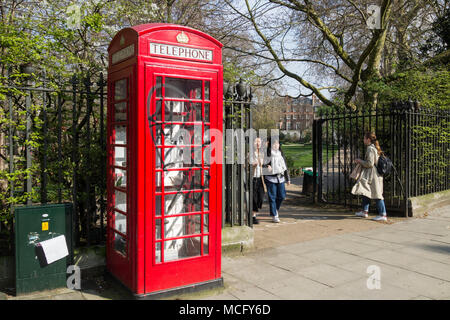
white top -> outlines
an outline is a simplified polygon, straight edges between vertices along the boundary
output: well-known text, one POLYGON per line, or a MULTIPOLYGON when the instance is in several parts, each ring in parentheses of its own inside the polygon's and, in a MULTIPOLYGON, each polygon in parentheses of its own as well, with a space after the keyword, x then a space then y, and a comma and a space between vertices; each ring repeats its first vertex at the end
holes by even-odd
POLYGON ((252 168, 254 168, 253 175, 254 178, 260 178, 262 175, 262 166, 264 159, 264 155, 261 149, 259 151, 259 157, 258 154, 258 150, 255 150, 251 159, 251 164, 254 165, 256 164, 257 165, 252 168))
POLYGON ((286 169, 287 171, 287 168, 284 160, 281 154, 281 151, 272 149, 271 152, 271 160, 272 174, 283 174, 286 169))

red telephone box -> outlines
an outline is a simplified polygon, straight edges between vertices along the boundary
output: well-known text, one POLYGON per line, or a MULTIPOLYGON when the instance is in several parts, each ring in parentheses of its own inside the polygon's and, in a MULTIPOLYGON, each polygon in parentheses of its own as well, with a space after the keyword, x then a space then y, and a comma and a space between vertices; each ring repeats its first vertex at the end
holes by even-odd
POLYGON ((221 52, 222 44, 207 34, 191 28, 170 24, 146 24, 124 29, 117 33, 109 46, 108 93, 108 161, 107 170, 108 210, 107 267, 110 273, 139 296, 153 295, 172 289, 222 285, 221 270, 221 231, 222 177, 221 161, 222 139, 211 139, 210 131, 222 132, 222 95, 223 73, 221 52))

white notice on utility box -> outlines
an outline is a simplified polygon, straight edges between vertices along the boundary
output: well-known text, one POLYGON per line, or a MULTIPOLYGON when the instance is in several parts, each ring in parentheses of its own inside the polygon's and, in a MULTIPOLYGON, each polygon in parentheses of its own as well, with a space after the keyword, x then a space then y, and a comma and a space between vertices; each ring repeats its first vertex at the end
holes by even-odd
POLYGON ((64 235, 63 235, 47 240, 41 242, 36 245, 41 246, 46 260, 47 264, 50 264, 65 257, 69 255, 66 240, 64 235))

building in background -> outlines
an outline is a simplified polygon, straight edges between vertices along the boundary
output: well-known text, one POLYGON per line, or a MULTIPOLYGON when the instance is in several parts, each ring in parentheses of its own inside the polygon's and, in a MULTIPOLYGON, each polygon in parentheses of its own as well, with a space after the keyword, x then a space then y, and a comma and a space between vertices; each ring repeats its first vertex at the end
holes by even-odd
POLYGON ((280 114, 278 126, 280 132, 290 137, 299 139, 305 137, 307 133, 311 131, 313 121, 316 117, 318 107, 321 105, 320 101, 314 94, 310 97, 290 98, 291 97, 285 99, 285 103, 280 114))

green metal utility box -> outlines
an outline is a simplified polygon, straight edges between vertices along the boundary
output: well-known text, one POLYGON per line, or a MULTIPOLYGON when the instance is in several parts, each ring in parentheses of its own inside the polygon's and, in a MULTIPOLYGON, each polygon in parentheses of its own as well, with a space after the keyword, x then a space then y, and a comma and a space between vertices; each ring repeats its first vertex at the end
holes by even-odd
POLYGON ((63 204, 49 204, 17 207, 14 209, 15 219, 15 240, 16 262, 16 295, 36 291, 47 290, 66 286, 67 270, 67 266, 72 264, 73 258, 72 217, 72 203, 65 203, 63 204), (47 264, 43 252, 41 244, 43 241, 55 238, 61 239, 64 234, 68 252, 67 256, 58 260, 47 264))

